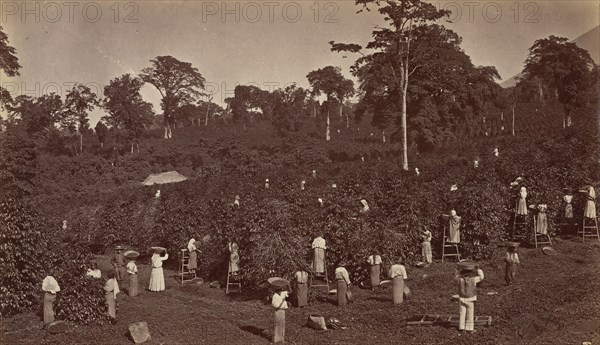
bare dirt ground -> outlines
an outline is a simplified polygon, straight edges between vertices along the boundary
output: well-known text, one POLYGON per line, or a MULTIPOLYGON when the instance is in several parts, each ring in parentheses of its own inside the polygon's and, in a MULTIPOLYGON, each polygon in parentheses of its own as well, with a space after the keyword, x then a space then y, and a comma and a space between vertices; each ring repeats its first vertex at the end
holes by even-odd
MULTIPOLYGON (((287 311, 286 341, 290 344, 580 344, 585 341, 600 345, 600 244, 596 241, 583 242, 557 239, 554 247, 559 253, 555 256, 547 256, 539 249, 520 249, 521 263, 515 285, 505 287, 503 277, 503 250, 499 248, 495 259, 482 265, 486 278, 479 286, 475 314, 493 316, 492 326, 478 326, 476 334, 461 334, 455 328, 406 326, 405 320, 415 314, 458 314, 458 304, 450 297, 457 292, 452 276, 454 264, 436 262, 426 269, 407 267, 412 295, 403 305, 394 306, 391 301, 391 290, 384 289, 374 292, 353 287, 355 302, 344 308, 336 307, 333 295, 328 297, 323 293, 312 293, 309 306, 302 309, 293 308, 287 311), (344 330, 315 331, 304 326, 310 313, 336 317, 348 327, 344 330), (498 295, 486 295, 493 290, 498 295)), ((127 335, 127 326, 134 321, 147 321, 153 339, 146 344, 154 345, 223 344, 268 344, 272 335, 272 311, 264 300, 247 296, 225 296, 224 289, 210 289, 207 283, 201 286, 191 283, 181 286, 172 276, 174 272, 167 271, 167 291, 156 293, 143 290, 140 296, 132 299, 122 292, 118 297, 118 323, 114 325, 74 327, 64 334, 52 335, 41 329, 41 319, 34 313, 23 314, 2 320, 1 345, 33 344, 74 344, 105 345, 132 344, 127 335)), ((147 285, 149 274, 148 267, 141 265, 140 284, 147 285)))

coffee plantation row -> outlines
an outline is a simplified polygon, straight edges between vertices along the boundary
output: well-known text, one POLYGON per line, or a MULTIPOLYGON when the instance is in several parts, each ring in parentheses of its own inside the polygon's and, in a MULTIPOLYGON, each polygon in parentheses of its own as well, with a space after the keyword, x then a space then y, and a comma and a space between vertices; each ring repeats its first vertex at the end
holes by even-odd
MULTIPOLYGON (((234 239, 239 243, 244 284, 251 289, 260 287, 272 272, 285 276, 310 263, 310 240, 323 231, 329 247, 327 262, 330 273, 342 259, 356 281, 366 277, 366 256, 379 252, 387 266, 398 256, 404 256, 410 264, 420 259, 420 231, 427 227, 433 232, 434 258, 440 256, 442 233, 439 217, 454 208, 462 218, 461 254, 476 260, 485 260, 508 237, 518 188, 509 186, 519 175, 528 189, 528 203, 548 203, 550 232, 554 235, 561 230, 564 188, 576 190, 583 185, 598 183, 597 144, 598 138, 593 125, 594 111, 581 112, 573 127, 563 130, 558 117, 549 118, 551 131, 539 130, 512 135, 463 138, 447 149, 427 154, 416 154, 411 165, 419 168, 420 174, 399 168, 397 147, 393 144, 374 143, 366 144, 341 137, 326 144, 316 138, 299 135, 278 141, 259 132, 225 136, 209 142, 199 138, 165 143, 160 147, 149 139, 146 153, 122 157, 113 162, 95 156, 59 157, 39 155, 35 187, 38 191, 23 203, 10 199, 2 204, 0 221, 7 232, 3 233, 0 268, 3 273, 1 313, 7 315, 36 307, 40 303, 39 285, 47 267, 56 266, 62 268, 57 277, 64 291, 57 303, 57 316, 80 323, 105 322, 102 287, 83 275, 94 254, 101 254, 118 244, 128 245, 144 253, 152 246, 165 246, 174 255, 194 236, 200 243, 199 269, 203 278, 223 280, 227 272, 227 240, 234 239), (145 173, 175 168, 192 178, 187 181, 171 185, 144 187, 130 181, 134 176, 140 181, 145 173), (367 199, 370 212, 360 214, 360 199, 367 199), (61 162, 64 170, 49 169, 47 164, 61 162), (187 170, 169 162, 187 162, 187 170), (232 206, 236 195, 241 197, 240 207, 232 206), (474 168, 472 161, 479 157, 479 168, 474 168), (305 191, 300 188, 301 180, 307 181, 305 191), (68 221, 66 231, 61 228, 63 219, 68 221), (266 178, 271 181, 268 189, 263 185, 266 178), (494 147, 500 149, 498 158, 493 153, 494 147), (451 192, 449 187, 455 184, 459 189, 451 192), (162 196, 154 197, 158 188, 162 196), (178 159, 189 154, 189 159, 178 159)), ((582 216, 582 199, 576 195, 574 202, 577 218, 582 216)), ((173 255, 167 263, 176 269, 179 258, 173 255)))

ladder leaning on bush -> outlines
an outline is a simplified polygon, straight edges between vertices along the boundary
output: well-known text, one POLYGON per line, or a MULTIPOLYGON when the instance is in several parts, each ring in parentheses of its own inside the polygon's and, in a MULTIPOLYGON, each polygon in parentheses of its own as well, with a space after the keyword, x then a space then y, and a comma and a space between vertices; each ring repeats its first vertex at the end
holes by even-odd
MULTIPOLYGON (((526 236, 524 232, 522 231, 518 234, 515 235, 515 230, 522 227, 523 225, 525 228, 529 225, 527 221, 528 215, 519 215, 518 212, 518 199, 515 206, 514 220, 513 220, 511 236, 511 241, 514 241, 516 239, 525 239, 526 236), (519 219, 520 218, 523 220, 519 221, 519 219)), ((534 227, 534 233, 535 231, 535 225, 534 227)))
POLYGON ((578 235, 581 235, 582 237, 583 242, 585 242, 586 237, 596 237, 600 242, 600 233, 598 229, 598 227, 597 218, 588 218, 584 216, 582 220, 582 226, 581 230, 578 231, 578 235))
POLYGON ((446 226, 444 226, 444 235, 442 247, 442 262, 444 262, 444 257, 449 257, 456 256, 456 257, 460 262, 460 252, 458 249, 458 243, 454 243, 450 242, 446 243, 446 226), (446 251, 451 248, 454 249, 453 252, 449 253, 446 251))
POLYGON ((444 258, 447 257, 457 257, 458 262, 459 260, 460 262, 461 258, 459 250, 458 243, 445 242, 447 238, 446 234, 450 235, 450 226, 449 219, 444 225, 443 237, 442 258, 442 262, 444 262, 444 258), (447 250, 451 248, 454 249, 452 253, 447 253, 447 250))
POLYGON ((548 244, 552 245, 552 242, 549 234, 548 233, 544 234, 536 232, 537 226, 537 217, 533 217, 534 222, 533 229, 533 235, 534 239, 535 247, 538 248, 538 245, 544 244, 548 244), (539 237, 542 237, 542 240, 538 240, 539 237))
POLYGON ((182 285, 187 281, 191 281, 197 278, 196 274, 196 270, 190 271, 188 267, 189 261, 189 252, 187 248, 183 248, 185 249, 181 249, 181 262, 179 274, 180 282, 182 285))
POLYGON ((314 261, 311 262, 312 269, 310 275, 309 287, 327 287, 327 293, 329 293, 330 289, 328 276, 326 256, 326 249, 324 252, 323 266, 324 264, 324 272, 317 273, 314 269, 314 261))
POLYGON ((226 293, 227 295, 230 291, 235 292, 241 292, 242 287, 239 274, 232 274, 231 263, 231 261, 229 261, 226 285, 226 293), (235 289, 229 288, 231 287, 235 287, 235 289))

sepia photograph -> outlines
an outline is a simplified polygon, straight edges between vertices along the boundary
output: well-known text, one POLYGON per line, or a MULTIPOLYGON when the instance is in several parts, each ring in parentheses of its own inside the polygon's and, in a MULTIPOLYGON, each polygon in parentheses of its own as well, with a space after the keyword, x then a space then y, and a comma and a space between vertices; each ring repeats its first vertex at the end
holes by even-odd
POLYGON ((0 345, 246 345, 253 344, 600 345, 600 234, 595 191, 600 188, 600 0, 270 0, 266 1, 130 0, 0 1, 0 345))

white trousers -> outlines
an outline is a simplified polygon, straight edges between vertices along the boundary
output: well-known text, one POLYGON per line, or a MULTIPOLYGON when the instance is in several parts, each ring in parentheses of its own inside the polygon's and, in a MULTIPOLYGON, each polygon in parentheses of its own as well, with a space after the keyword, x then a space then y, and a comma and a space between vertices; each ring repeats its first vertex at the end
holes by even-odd
POLYGON ((459 330, 465 330, 470 331, 474 330, 474 301, 467 302, 459 301, 460 309, 459 330))

